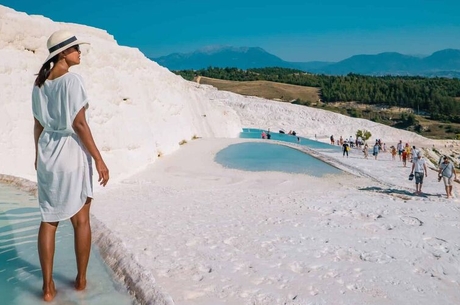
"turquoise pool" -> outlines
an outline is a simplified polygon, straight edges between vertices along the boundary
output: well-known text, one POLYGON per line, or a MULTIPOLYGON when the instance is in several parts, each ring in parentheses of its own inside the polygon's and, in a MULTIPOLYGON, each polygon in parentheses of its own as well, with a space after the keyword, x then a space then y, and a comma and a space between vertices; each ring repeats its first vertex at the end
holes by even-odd
MULTIPOLYGON (((298 141, 297 136, 289 135, 271 131, 271 140, 275 140, 298 144, 304 146, 315 149, 323 149, 334 150, 341 151, 341 146, 332 145, 302 137, 299 136, 300 141, 298 141)), ((261 134, 263 131, 267 132, 267 130, 248 128, 243 128, 243 132, 240 133, 240 138, 246 138, 261 139, 261 134)))
MULTIPOLYGON (((15 188, 0 183, 0 288, 1 304, 15 305, 44 304, 41 300, 41 288, 42 284, 41 273, 36 244, 40 215, 37 205, 36 198, 15 188)), ((54 267, 55 282, 58 292, 55 301, 50 304, 98 304, 125 305, 135 303, 122 284, 114 280, 111 271, 103 262, 96 248, 93 247, 88 270, 88 287, 86 291, 77 292, 72 288, 76 270, 73 243, 73 231, 69 220, 60 223, 56 237, 56 249, 54 267)))
POLYGON ((249 171, 274 171, 305 174, 312 176, 321 177, 325 175, 334 175, 343 173, 342 171, 303 152, 286 146, 268 143, 252 142, 233 144, 218 152, 215 157, 216 162, 226 167, 249 171))

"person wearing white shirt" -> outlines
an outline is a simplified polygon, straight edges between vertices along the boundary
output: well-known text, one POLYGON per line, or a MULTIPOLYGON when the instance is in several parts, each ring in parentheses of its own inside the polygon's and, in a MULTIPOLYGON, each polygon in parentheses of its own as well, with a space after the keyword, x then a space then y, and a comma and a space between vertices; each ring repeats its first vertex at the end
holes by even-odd
POLYGON ((443 179, 443 180, 445 187, 447 198, 453 197, 452 196, 452 190, 453 180, 456 180, 457 178, 456 172, 454 167, 447 156, 443 156, 443 162, 439 164, 439 169, 438 176, 439 180, 443 179))
POLYGON ((415 161, 417 158, 419 150, 417 150, 415 146, 413 146, 411 152, 411 162, 415 162, 415 161))
POLYGON ((44 301, 51 302, 57 294, 53 278, 53 260, 56 246, 55 235, 60 221, 70 220, 74 229, 74 239, 77 273, 74 284, 76 290, 85 290, 87 283, 86 277, 91 248, 90 206, 93 197, 92 166, 93 159, 99 176, 98 182, 104 187, 109 179, 109 171, 95 143, 86 118, 86 112, 88 108, 88 98, 81 75, 68 71, 70 67, 80 64, 80 45, 85 43, 68 31, 60 30, 51 35, 47 43, 49 54, 39 71, 32 92, 32 109, 34 117, 35 168, 37 172, 38 201, 42 218, 38 234, 38 250, 43 282, 42 289, 44 301))
POLYGON ((421 190, 423 183, 424 176, 427 177, 427 175, 426 160, 423 158, 421 150, 417 152, 417 157, 413 161, 412 167, 411 174, 415 174, 415 178, 416 190, 415 195, 417 195, 421 194, 421 190))
POLYGON ((397 150, 399 157, 400 162, 402 159, 402 153, 404 149, 402 142, 402 141, 401 139, 397 145, 397 150))

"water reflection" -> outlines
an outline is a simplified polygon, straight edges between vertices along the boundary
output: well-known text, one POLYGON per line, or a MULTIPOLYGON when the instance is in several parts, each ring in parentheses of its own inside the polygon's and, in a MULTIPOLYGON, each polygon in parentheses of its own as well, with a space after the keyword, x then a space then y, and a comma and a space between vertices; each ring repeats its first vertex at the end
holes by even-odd
MULTIPOLYGON (((38 227, 41 219, 35 198, 8 186, 0 185, 0 295, 2 304, 23 305, 41 303, 41 287, 42 283, 40 267, 37 249, 37 241, 38 227)), ((56 236, 56 249, 54 267, 54 277, 58 293, 56 297, 56 304, 134 304, 133 300, 121 284, 112 280, 111 272, 102 261, 96 249, 93 247, 88 270, 88 290, 79 293, 73 289, 73 283, 76 273, 76 266, 73 243, 73 230, 69 220, 59 224, 56 236)))

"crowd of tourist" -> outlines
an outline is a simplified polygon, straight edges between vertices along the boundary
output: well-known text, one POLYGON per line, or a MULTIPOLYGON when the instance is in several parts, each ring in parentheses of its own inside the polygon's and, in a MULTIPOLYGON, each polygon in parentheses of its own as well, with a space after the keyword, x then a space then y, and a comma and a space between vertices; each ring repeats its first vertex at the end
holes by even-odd
MULTIPOLYGON (((402 139, 395 145, 390 146, 388 151, 387 150, 386 143, 382 142, 381 139, 376 139, 371 149, 370 149, 369 145, 360 138, 354 138, 351 136, 344 140, 342 136, 335 141, 334 136, 330 135, 330 145, 338 145, 342 147, 342 153, 343 157, 349 157, 349 151, 353 148, 360 149, 364 155, 364 159, 367 159, 370 151, 376 161, 380 153, 384 153, 389 151, 391 155, 391 159, 396 161, 396 156, 397 154, 403 167, 410 167, 411 171, 409 176, 409 180, 415 180, 415 195, 421 195, 423 183, 428 174, 427 167, 427 160, 423 155, 422 151, 415 146, 408 143, 403 144, 402 139)), ((449 157, 445 155, 441 157, 436 165, 437 169, 438 181, 443 181, 445 188, 447 198, 451 198, 453 195, 452 193, 453 183, 458 182, 454 163, 449 157)))

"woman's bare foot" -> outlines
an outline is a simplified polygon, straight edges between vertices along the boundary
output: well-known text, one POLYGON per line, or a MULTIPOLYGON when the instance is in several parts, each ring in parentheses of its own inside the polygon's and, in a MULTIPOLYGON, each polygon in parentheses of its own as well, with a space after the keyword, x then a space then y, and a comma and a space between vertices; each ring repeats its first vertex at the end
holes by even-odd
POLYGON ((78 275, 75 281, 75 285, 74 286, 77 291, 80 291, 85 289, 86 287, 86 279, 79 278, 78 275))
POLYGON ((57 293, 56 289, 55 288, 54 281, 51 281, 50 285, 47 287, 45 287, 45 284, 42 288, 43 292, 43 300, 47 302, 48 302, 52 301, 55 297, 57 293))

